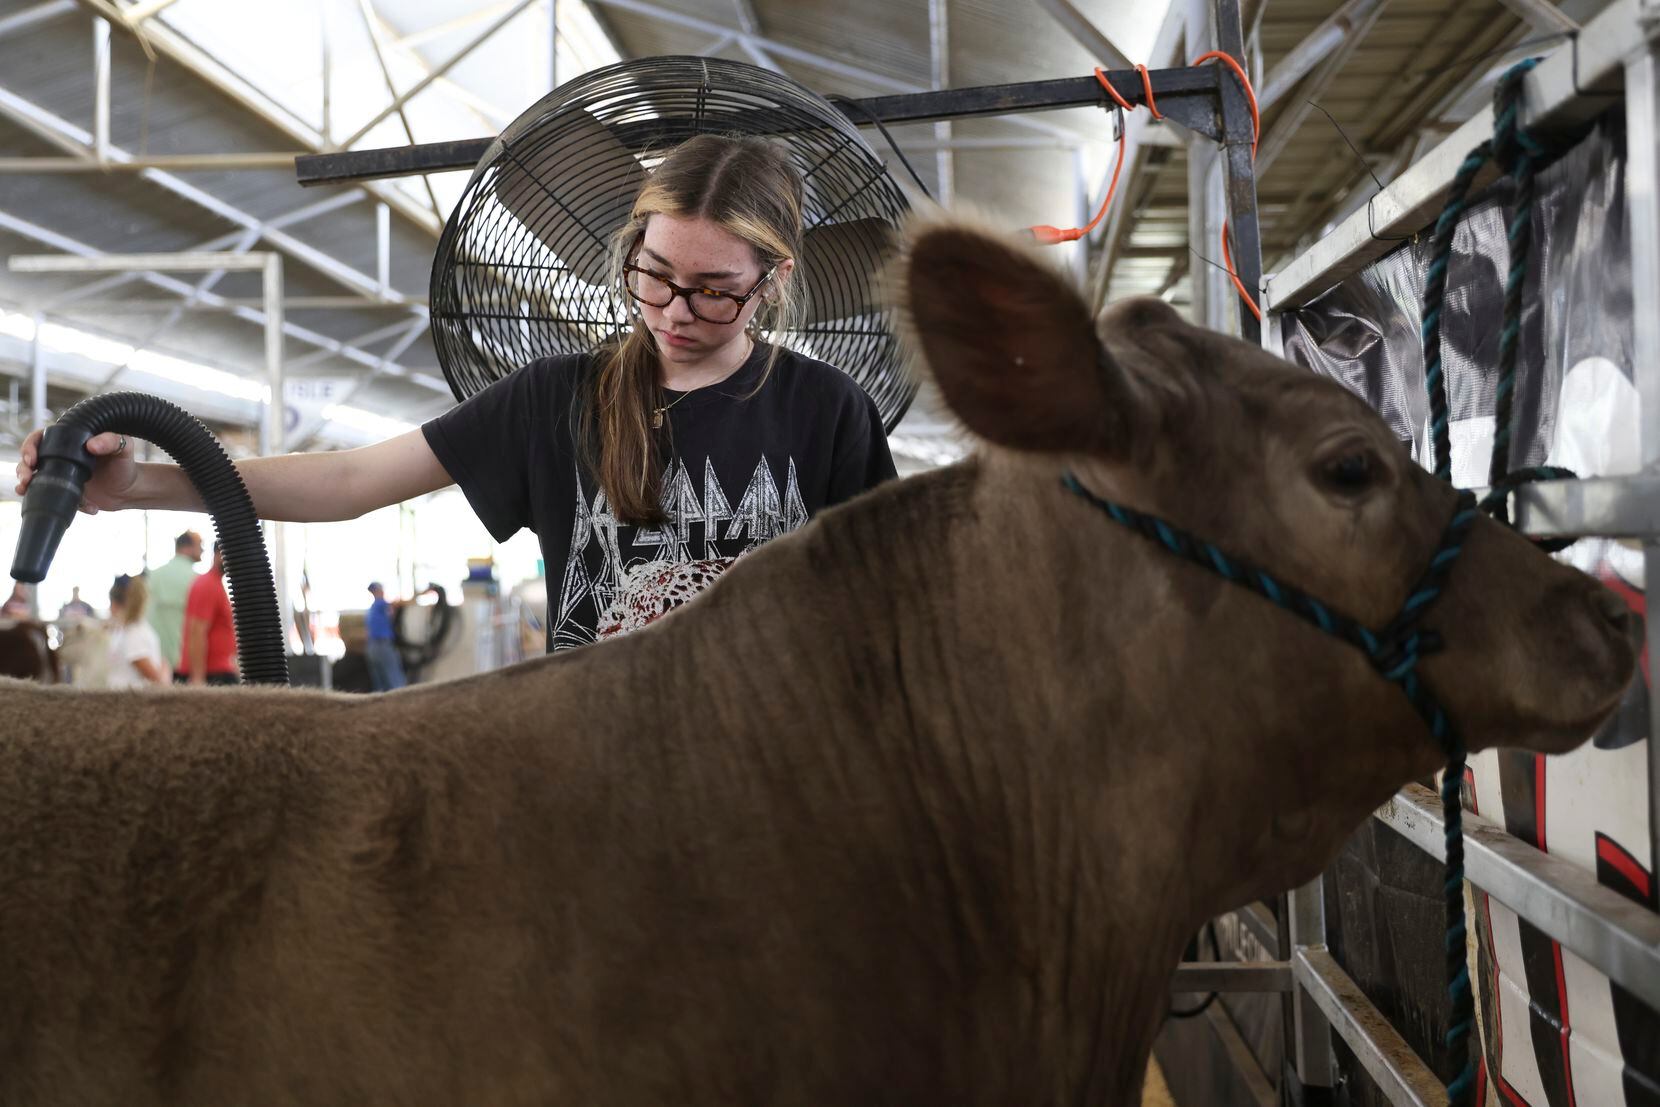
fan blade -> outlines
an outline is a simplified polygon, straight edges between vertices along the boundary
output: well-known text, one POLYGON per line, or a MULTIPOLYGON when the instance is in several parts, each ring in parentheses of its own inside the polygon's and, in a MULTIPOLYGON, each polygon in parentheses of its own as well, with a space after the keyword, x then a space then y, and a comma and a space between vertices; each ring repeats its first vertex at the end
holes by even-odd
POLYGON ((505 145, 499 171, 492 182, 497 200, 580 279, 596 286, 607 283, 610 237, 626 222, 645 175, 634 153, 606 126, 580 109, 569 109, 543 121, 523 138, 505 145))
POLYGON ((895 231, 886 221, 872 218, 815 226, 804 235, 800 265, 806 283, 808 324, 815 324, 873 313, 879 310, 873 295, 874 275, 895 246, 895 231))

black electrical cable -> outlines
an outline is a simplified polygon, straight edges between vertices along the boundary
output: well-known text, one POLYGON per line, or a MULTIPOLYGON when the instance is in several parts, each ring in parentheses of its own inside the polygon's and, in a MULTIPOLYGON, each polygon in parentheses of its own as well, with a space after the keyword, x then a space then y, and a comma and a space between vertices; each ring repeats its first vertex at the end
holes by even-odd
POLYGON ((891 149, 926 197, 933 201, 934 197, 910 162, 901 150, 882 120, 856 100, 843 96, 831 96, 827 99, 840 106, 851 107, 875 124, 891 149))
MULTIPOLYGON (((1196 1017, 1202 1014, 1215 1002, 1219 993, 1212 991, 1207 994, 1206 998, 1193 1007, 1184 1009, 1171 1008, 1167 1017, 1174 1019, 1187 1019, 1196 1017)), ((1208 934, 1213 950, 1214 959, 1219 962, 1223 959, 1213 920, 1203 928, 1202 934, 1208 934)))

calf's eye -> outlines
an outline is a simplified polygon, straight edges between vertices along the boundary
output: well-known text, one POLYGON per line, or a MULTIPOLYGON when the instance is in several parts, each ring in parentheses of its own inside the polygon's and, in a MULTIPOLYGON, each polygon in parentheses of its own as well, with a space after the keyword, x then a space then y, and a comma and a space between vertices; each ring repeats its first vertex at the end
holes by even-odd
POLYGON ((1365 490, 1372 484, 1374 476, 1374 465, 1370 454, 1359 452, 1342 456, 1326 464, 1323 471, 1324 478, 1331 487, 1341 492, 1354 493, 1365 490))

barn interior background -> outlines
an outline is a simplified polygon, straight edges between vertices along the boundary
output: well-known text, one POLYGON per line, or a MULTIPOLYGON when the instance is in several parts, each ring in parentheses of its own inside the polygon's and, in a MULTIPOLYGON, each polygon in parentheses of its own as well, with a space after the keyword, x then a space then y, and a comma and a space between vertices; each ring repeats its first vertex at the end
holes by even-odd
MULTIPOLYGON (((1529 124, 1589 134, 1542 174, 1522 342, 1520 455, 1566 465, 1590 481, 1519 496, 1519 520, 1532 532, 1594 535, 1563 554, 1641 607, 1657 524, 1652 469, 1660 454, 1660 88, 1653 43, 1656 6, 1644 0, 1175 0, 1167 4, 1109 0, 839 0, 306 0, 282 6, 213 0, 0 0, 0 257, 56 253, 110 266, 105 273, 0 272, 0 464, 10 468, 22 437, 85 394, 126 387, 163 395, 204 417, 234 452, 344 448, 398 434, 454 403, 431 336, 427 293, 437 239, 466 182, 466 169, 300 189, 295 156, 489 138, 557 84, 618 60, 673 54, 724 58, 770 69, 826 96, 869 98, 1183 64, 1234 36, 1263 114, 1254 166, 1264 344, 1357 390, 1424 454, 1426 410, 1419 331, 1427 229, 1463 154, 1491 131, 1493 83, 1518 58, 1545 57, 1525 88, 1529 124), (281 257, 280 288, 258 269, 116 268, 111 256, 210 252, 281 257)), ((1646 677, 1604 736, 1570 758, 1478 758, 1466 783, 1469 809, 1512 837, 1472 847, 1486 1096, 1490 1103, 1660 1104, 1660 951, 1646 677)), ((1196 941, 1192 957, 1230 963, 1187 970, 1173 1005, 1201 1010, 1170 1023, 1158 1050, 1178 1104, 1432 1102, 1443 1014, 1433 800, 1411 789, 1358 836, 1322 883, 1226 918, 1196 941), (1365 1005, 1380 1008, 1408 1048, 1366 1033, 1365 1005)), ((365 578, 444 584, 471 604, 458 641, 428 675, 450 675, 516 659, 543 592, 533 537, 493 544, 454 491, 342 525, 285 527, 276 546, 285 594, 309 612, 313 650, 344 655, 365 578)), ((1254 330, 1219 258, 1228 203, 1222 146, 1137 110, 1125 115, 1124 170, 1107 216, 1082 240, 1053 248, 1098 302, 1155 294, 1220 330, 1254 330)), ((863 133, 901 188, 983 208, 1010 225, 1083 225, 1101 204, 1118 152, 1111 112, 1085 107, 893 125, 863 133)), ((1458 483, 1477 486, 1493 434, 1493 382, 1510 191, 1487 179, 1456 233, 1447 344, 1458 483)), ((78 523, 33 602, 50 617, 81 587, 167 560, 173 534, 207 521, 181 513, 123 512, 78 523)), ((890 438, 903 474, 956 460, 968 447, 925 391, 890 438)), ((19 505, 0 498, 0 544, 15 536, 19 505)))

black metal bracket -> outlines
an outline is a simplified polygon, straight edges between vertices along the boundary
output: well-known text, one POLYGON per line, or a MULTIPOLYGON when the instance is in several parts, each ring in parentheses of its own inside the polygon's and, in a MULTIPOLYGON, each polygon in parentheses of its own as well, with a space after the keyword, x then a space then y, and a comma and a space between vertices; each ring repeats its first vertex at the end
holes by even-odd
MULTIPOLYGON (((1093 74, 1080 77, 864 98, 836 105, 855 125, 868 125, 875 119, 887 124, 917 123, 1083 107, 1116 107, 1093 74)), ((493 141, 492 137, 396 147, 298 156, 295 161, 298 182, 306 186, 347 183, 373 179, 473 168, 493 141)), ((1215 66, 1148 71, 1159 111, 1168 119, 1214 141, 1223 141, 1226 89, 1237 82, 1223 81, 1215 66)), ((1143 104, 1146 98, 1140 73, 1132 69, 1107 73, 1113 88, 1131 105, 1143 104)))
MULTIPOLYGON (((1229 250, 1234 272, 1245 292, 1260 309, 1262 280, 1261 241, 1255 178, 1256 129, 1246 91, 1231 70, 1217 64, 1209 68, 1225 73, 1220 86, 1221 111, 1224 131, 1221 141, 1224 148, 1229 250)), ((1245 54, 1239 0, 1216 0, 1218 42, 1221 50, 1244 63, 1245 54)), ((1253 344, 1261 343, 1261 322, 1241 303, 1239 311, 1242 338, 1253 344)))
MULTIPOLYGON (((1105 76, 1119 97, 1130 106, 1146 105, 1148 84, 1161 116, 1223 146, 1229 225, 1229 252, 1237 278, 1254 301, 1260 303, 1262 267, 1254 165, 1254 134, 1248 99, 1233 73, 1218 64, 1147 71, 1147 85, 1138 69, 1110 71, 1105 76)), ((834 105, 856 125, 928 122, 1092 106, 1110 109, 1118 107, 1093 73, 1088 76, 873 97, 839 102, 834 105)), ((305 186, 349 183, 415 174, 472 169, 496 139, 477 139, 299 156, 295 160, 298 182, 305 186)), ((1243 64, 1244 49, 1239 0, 1215 0, 1220 47, 1243 64)), ((1250 311, 1240 308, 1242 337, 1260 343, 1260 325, 1250 311)), ((1202 252, 1218 249, 1220 244, 1204 244, 1202 252)))

